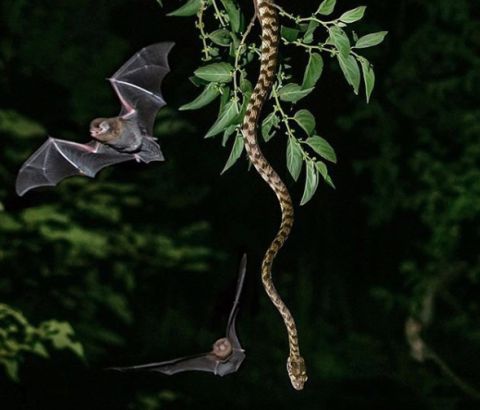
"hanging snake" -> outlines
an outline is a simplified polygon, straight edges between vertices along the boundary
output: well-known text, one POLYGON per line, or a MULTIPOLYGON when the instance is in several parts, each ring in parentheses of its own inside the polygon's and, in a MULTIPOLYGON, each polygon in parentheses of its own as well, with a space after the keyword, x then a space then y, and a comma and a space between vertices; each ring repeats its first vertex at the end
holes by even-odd
POLYGON ((274 0, 253 0, 257 17, 260 23, 262 32, 261 57, 260 74, 247 107, 242 127, 246 150, 249 159, 257 171, 274 192, 280 204, 282 215, 280 228, 275 238, 266 252, 262 262, 261 273, 262 281, 267 294, 283 318, 288 334, 290 352, 287 361, 287 370, 293 387, 298 390, 302 390, 307 378, 306 369, 304 360, 300 354, 296 324, 292 315, 278 293, 273 283, 271 271, 274 258, 289 236, 294 220, 294 211, 292 201, 286 186, 264 156, 257 142, 257 128, 263 105, 275 80, 278 58, 279 36, 279 27, 278 14, 274 4, 274 0))

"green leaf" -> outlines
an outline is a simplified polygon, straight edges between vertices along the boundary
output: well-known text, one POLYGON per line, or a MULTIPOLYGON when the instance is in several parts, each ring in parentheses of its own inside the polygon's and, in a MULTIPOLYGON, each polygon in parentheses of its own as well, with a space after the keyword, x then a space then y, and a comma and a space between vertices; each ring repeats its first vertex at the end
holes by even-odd
POLYGON ((327 167, 325 163, 321 161, 316 161, 315 164, 317 170, 324 179, 326 179, 328 176, 328 171, 327 167))
POLYGON ((60 322, 53 320, 46 322, 42 323, 43 328, 47 336, 50 340, 56 349, 67 349, 72 351, 79 357, 83 358, 84 354, 82 345, 78 342, 74 342, 72 339, 74 332, 70 324, 66 322, 60 322))
POLYGON ((228 87, 227 87, 225 88, 224 88, 220 96, 220 101, 219 114, 223 113, 224 110, 226 105, 231 101, 232 90, 228 87))
POLYGON ((345 57, 349 55, 350 51, 350 41, 344 30, 337 26, 333 26, 329 28, 329 33, 330 37, 329 38, 338 50, 341 55, 345 57))
POLYGON ((284 26, 281 26, 281 34, 282 38, 283 38, 289 42, 293 42, 293 41, 297 40, 300 33, 300 30, 297 29, 284 26))
POLYGON ((318 53, 311 53, 309 59, 304 76, 302 85, 302 89, 309 89, 315 86, 320 77, 322 73, 324 64, 321 55, 318 53))
POLYGON ((22 138, 26 138, 38 135, 45 134, 45 129, 41 125, 26 117, 14 111, 10 110, 0 110, 0 131, 8 134, 22 138))
POLYGON ((222 147, 226 147, 226 146, 231 135, 233 135, 238 129, 238 124, 234 124, 232 125, 231 125, 225 129, 222 140, 222 147))
POLYGON ((261 133, 263 138, 265 142, 268 142, 275 135, 275 131, 278 127, 280 123, 280 119, 277 115, 276 112, 272 112, 263 120, 261 128, 261 133))
POLYGON ((253 92, 253 86, 249 80, 245 78, 242 78, 240 82, 240 89, 242 92, 242 105, 240 111, 239 120, 237 121, 241 122, 245 116, 245 114, 253 92))
POLYGON ((380 31, 382 32, 371 33, 359 38, 354 47, 355 48, 366 48, 378 45, 378 44, 382 43, 385 37, 388 33, 387 31, 380 31))
POLYGON ((225 129, 224 134, 222 140, 222 146, 225 147, 227 143, 229 138, 237 129, 237 125, 235 124, 230 126, 225 129))
POLYGON ((241 15, 240 9, 237 8, 232 0, 221 0, 222 3, 229 17, 231 27, 234 32, 238 33, 240 29, 241 15))
POLYGON ((299 85, 295 83, 291 83, 282 87, 278 92, 280 100, 287 102, 296 102, 303 98, 307 95, 313 91, 313 86, 312 88, 304 89, 299 85))
POLYGON ((80 358, 84 358, 84 352, 83 347, 80 342, 74 342, 76 343, 71 343, 68 347, 68 349, 72 351, 76 356, 80 358))
POLYGON ((199 96, 189 103, 184 105, 179 108, 180 111, 187 110, 195 110, 203 107, 207 105, 217 98, 220 94, 218 86, 214 83, 210 83, 202 92, 199 96))
POLYGON ((199 11, 201 6, 201 0, 188 0, 184 5, 177 9, 167 14, 167 16, 177 16, 184 17, 196 15, 199 11))
POLYGON ((208 36, 212 42, 218 45, 223 46, 229 46, 232 41, 232 39, 228 30, 224 29, 218 29, 209 34, 208 36))
POLYGON ((317 170, 324 179, 326 183, 332 187, 334 189, 336 188, 329 174, 328 175, 328 170, 326 164, 321 161, 316 161, 315 164, 317 170))
POLYGON ((345 23, 352 23, 359 20, 363 18, 366 8, 366 6, 361 6, 354 9, 348 11, 342 14, 339 19, 340 20, 345 23))
POLYGON ((334 189, 336 189, 336 187, 331 178, 330 175, 327 175, 325 178, 325 182, 334 189))
POLYGON ((336 0, 324 0, 320 5, 315 14, 330 15, 334 10, 336 4, 336 0))
POLYGON ((295 181, 297 181, 302 169, 303 161, 303 155, 302 150, 299 144, 295 138, 290 137, 288 141, 287 148, 287 167, 291 175, 295 181))
MULTIPOLYGON (((245 94, 250 94, 253 92, 253 88, 254 88, 250 80, 249 81, 246 77, 242 76, 240 82, 240 87, 241 91, 245 94)), ((250 98, 246 98, 244 99, 248 99, 250 98)))
POLYGON ((1 358, 0 360, 0 364, 2 364, 5 368, 5 370, 10 379, 16 382, 19 382, 18 373, 18 362, 15 361, 10 359, 5 358, 5 359, 1 358))
POLYGON ((316 135, 310 138, 305 141, 307 145, 308 145, 318 154, 322 157, 334 163, 338 161, 334 150, 332 146, 323 138, 316 135))
POLYGON ((304 35, 303 39, 303 43, 307 44, 311 44, 313 42, 315 30, 319 27, 320 23, 318 21, 314 20, 310 20, 304 35))
POLYGON ((49 355, 45 347, 42 342, 36 341, 32 348, 32 352, 44 358, 48 358, 49 356, 49 355))
POLYGON ((237 118, 239 113, 239 109, 236 101, 232 100, 226 104, 223 111, 209 130, 205 136, 205 138, 209 138, 214 136, 224 131, 228 127, 234 123, 237 118))
POLYGON ((361 64, 363 74, 363 78, 365 86, 366 98, 367 104, 370 100, 370 97, 374 87, 375 83, 375 74, 373 69, 372 66, 368 60, 362 57, 359 60, 361 64))
POLYGON ((196 86, 196 87, 200 87, 205 86, 209 84, 210 83, 206 81, 194 76, 190 76, 189 78, 190 82, 196 86))
POLYGON ((300 205, 302 206, 306 204, 313 196, 318 186, 318 174, 315 167, 313 161, 308 161, 306 165, 306 178, 304 192, 301 201, 300 205))
POLYGON ((195 76, 207 81, 211 82, 215 82, 226 83, 231 81, 233 77, 233 66, 228 63, 223 62, 219 63, 215 63, 204 66, 199 68, 194 72, 195 76))
POLYGON ((351 55, 345 57, 338 53, 337 57, 342 71, 347 81, 353 88, 355 94, 358 94, 360 83, 361 76, 360 71, 357 60, 351 55))
POLYGON ((224 173, 235 164, 240 157, 244 149, 244 139, 241 133, 239 133, 236 137, 233 145, 232 150, 225 166, 221 173, 222 174, 224 173))
POLYGON ((294 119, 297 123, 306 133, 309 137, 314 132, 316 124, 315 118, 311 112, 305 109, 301 109, 303 110, 300 110, 295 114, 294 119))

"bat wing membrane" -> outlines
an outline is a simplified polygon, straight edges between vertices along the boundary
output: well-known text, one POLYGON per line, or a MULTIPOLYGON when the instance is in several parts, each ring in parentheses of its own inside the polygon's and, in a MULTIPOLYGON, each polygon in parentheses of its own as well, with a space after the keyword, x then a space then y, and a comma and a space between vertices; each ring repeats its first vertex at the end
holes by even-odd
POLYGON ((168 63, 168 54, 174 44, 172 43, 160 43, 146 47, 132 57, 109 79, 122 104, 122 108, 120 115, 125 117, 135 113, 149 135, 153 134, 153 124, 159 109, 166 105, 161 93, 161 87, 163 79, 170 70, 168 63))
POLYGON ((232 344, 233 348, 239 350, 243 350, 240 344, 238 336, 236 332, 236 319, 239 309, 239 302, 244 282, 246 271, 247 257, 245 253, 241 260, 239 269, 238 280, 237 284, 235 297, 234 301, 229 317, 227 324, 226 335, 232 344))
POLYGON ((145 47, 134 55, 116 71, 113 77, 119 78, 124 74, 146 65, 157 65, 169 69, 168 59, 168 55, 174 44, 173 42, 161 42, 163 43, 158 43, 145 47))
POLYGON ((205 354, 183 357, 167 361, 142 365, 126 367, 121 367, 113 368, 113 370, 126 371, 153 371, 162 373, 167 375, 171 375, 187 371, 203 371, 217 374, 216 369, 219 362, 209 353, 205 353, 205 354))
POLYGON ((59 139, 49 138, 23 165, 18 174, 16 182, 16 190, 18 195, 22 195, 29 190, 41 186, 53 186, 65 178, 77 175, 85 175, 93 178, 99 170, 109 165, 133 159, 133 155, 129 154, 120 153, 113 149, 100 143, 94 142, 87 144, 81 144, 59 139))

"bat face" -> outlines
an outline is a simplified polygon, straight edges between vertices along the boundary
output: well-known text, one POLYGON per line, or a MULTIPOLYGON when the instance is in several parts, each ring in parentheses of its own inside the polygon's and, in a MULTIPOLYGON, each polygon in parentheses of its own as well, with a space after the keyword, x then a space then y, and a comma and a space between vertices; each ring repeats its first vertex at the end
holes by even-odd
POLYGON ((212 373, 219 376, 224 376, 236 372, 239 368, 246 357, 245 352, 240 343, 236 333, 236 317, 238 313, 238 309, 240 296, 243 286, 246 269, 246 255, 244 255, 240 265, 239 276, 235 298, 228 322, 226 336, 217 340, 213 345, 211 351, 197 355, 182 357, 167 361, 136 366, 111 368, 112 370, 127 371, 140 371, 144 370, 158 372, 169 375, 187 371, 202 371, 212 373))
POLYGON ((76 175, 85 175, 93 178, 99 170, 107 166, 130 160, 142 161, 146 163, 164 160, 160 147, 153 137, 153 125, 158 111, 166 104, 161 93, 161 87, 164 77, 170 72, 167 57, 174 44, 169 42, 155 44, 142 49, 127 61, 109 80, 121 103, 120 115, 112 118, 97 118, 90 123, 90 136, 96 140, 86 144, 79 144, 59 139, 49 138, 22 166, 17 176, 16 187, 17 194, 21 196, 29 190, 40 186, 55 185, 65 178, 76 175))
POLYGON ((118 124, 119 120, 116 118, 112 119, 106 118, 97 118, 92 121, 90 125, 90 135, 95 139, 99 141, 106 141, 113 140, 117 136, 118 132, 119 125, 118 124))

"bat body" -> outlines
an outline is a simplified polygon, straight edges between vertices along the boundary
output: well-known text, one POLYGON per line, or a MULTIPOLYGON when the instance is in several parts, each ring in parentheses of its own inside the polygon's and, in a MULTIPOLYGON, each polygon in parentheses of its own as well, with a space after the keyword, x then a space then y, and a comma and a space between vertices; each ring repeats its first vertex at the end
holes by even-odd
POLYGON ((236 319, 238 312, 239 300, 243 285, 246 269, 246 255, 244 255, 241 261, 237 286, 236 293, 232 309, 230 313, 226 331, 226 336, 218 340, 214 343, 211 351, 197 355, 182 357, 168 361, 128 367, 122 367, 112 368, 112 370, 127 371, 154 371, 169 375, 187 371, 202 371, 212 373, 219 376, 224 376, 236 372, 239 368, 245 358, 245 352, 240 343, 236 331, 236 319))
POLYGON ((50 137, 22 166, 17 176, 16 189, 18 195, 22 195, 29 190, 40 186, 55 185, 66 177, 77 175, 84 175, 93 178, 103 167, 131 160, 141 161, 146 163, 164 160, 160 147, 153 136, 153 127, 156 115, 161 108, 166 105, 161 93, 162 80, 170 70, 167 57, 174 43, 159 43, 144 48, 128 60, 109 80, 121 103, 122 107, 119 115, 111 118, 97 118, 90 123, 90 133, 93 140, 85 144, 81 144, 50 137))

